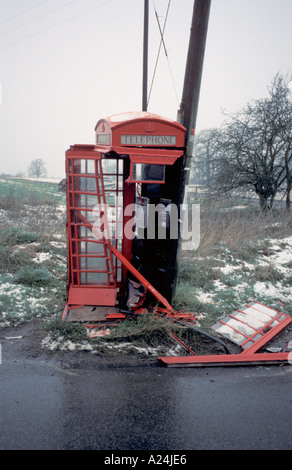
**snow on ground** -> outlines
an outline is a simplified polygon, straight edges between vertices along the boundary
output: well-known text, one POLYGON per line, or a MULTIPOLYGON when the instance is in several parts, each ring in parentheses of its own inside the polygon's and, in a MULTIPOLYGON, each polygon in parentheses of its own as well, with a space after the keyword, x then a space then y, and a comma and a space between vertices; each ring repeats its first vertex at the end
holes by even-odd
POLYGON ((210 292, 207 293, 201 290, 199 290, 196 296, 198 301, 203 304, 214 303, 214 298, 215 292, 210 293, 210 292))
POLYGON ((36 254, 38 255, 34 258, 33 259, 34 262, 39 263, 44 263, 42 262, 46 261, 52 257, 52 254, 47 252, 41 252, 36 254))
POLYGON ((50 334, 49 333, 42 341, 41 345, 44 349, 48 349, 52 351, 56 350, 69 351, 93 351, 93 345, 88 342, 79 342, 75 343, 70 340, 66 340, 61 336, 54 339, 52 338, 50 334))
POLYGON ((219 273, 218 278, 213 281, 211 288, 197 288, 195 292, 196 298, 202 305, 202 310, 208 313, 209 306, 218 307, 218 314, 220 309, 224 310, 224 314, 228 313, 228 309, 236 308, 248 301, 257 300, 269 303, 271 307, 276 308, 278 302, 287 307, 291 314, 292 292, 291 286, 292 274, 292 237, 288 237, 281 239, 274 239, 266 240, 268 247, 268 251, 264 253, 260 248, 256 257, 253 263, 244 261, 231 255, 228 251, 222 252, 221 258, 216 257, 217 263, 225 259, 225 265, 214 268, 219 273), (261 270, 257 274, 257 269, 261 270))
MULTIPOLYGON (((116 352, 115 354, 123 353, 127 351, 133 350, 140 354, 147 356, 153 356, 157 357, 162 353, 167 356, 174 356, 180 354, 184 350, 179 344, 175 346, 169 348, 166 353, 162 346, 152 347, 144 347, 138 346, 131 342, 117 342, 119 343, 106 344, 106 348, 110 351, 116 352)), ((49 333, 42 341, 41 345, 43 349, 48 349, 51 351, 59 350, 64 351, 85 351, 90 352, 93 354, 97 354, 99 344, 86 341, 78 342, 73 342, 70 340, 66 340, 61 336, 53 339, 49 333)), ((105 347, 104 342, 101 347, 105 347)))
POLYGON ((234 271, 240 269, 240 267, 235 267, 234 264, 230 265, 228 265, 228 264, 224 266, 220 268, 220 269, 223 274, 230 274, 236 272, 234 271))
POLYGON ((270 258, 271 262, 282 272, 287 274, 291 273, 292 261, 292 237, 288 237, 281 240, 270 240, 270 242, 274 244, 269 248, 274 251, 270 258), (284 243, 286 246, 283 248, 284 243), (288 265, 288 264, 290 264, 290 269, 288 265))
POLYGON ((254 286, 254 290, 257 295, 262 296, 270 297, 276 299, 277 299, 285 304, 287 304, 292 302, 292 291, 290 286, 288 287, 283 287, 283 285, 279 282, 275 284, 273 284, 270 282, 258 282, 260 281, 256 282, 254 286))
POLYGON ((20 322, 24 319, 33 316, 41 316, 48 312, 48 308, 51 302, 52 302, 45 288, 41 287, 34 288, 30 288, 21 284, 14 283, 12 275, 6 275, 6 282, 2 282, 0 285, 0 305, 1 317, 0 326, 9 326, 12 318, 16 323, 20 322))

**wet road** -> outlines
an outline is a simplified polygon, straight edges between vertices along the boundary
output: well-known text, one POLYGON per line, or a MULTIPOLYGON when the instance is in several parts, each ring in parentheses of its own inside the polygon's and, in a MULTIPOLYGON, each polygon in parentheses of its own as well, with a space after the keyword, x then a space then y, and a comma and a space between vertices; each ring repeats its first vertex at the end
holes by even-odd
POLYGON ((88 449, 123 450, 177 450, 292 449, 292 365, 285 366, 193 369, 169 369, 153 365, 148 366, 77 369, 63 368, 57 362, 34 360, 5 360, 0 367, 0 418, 1 424, 0 449, 64 450, 69 449, 84 450, 88 449))

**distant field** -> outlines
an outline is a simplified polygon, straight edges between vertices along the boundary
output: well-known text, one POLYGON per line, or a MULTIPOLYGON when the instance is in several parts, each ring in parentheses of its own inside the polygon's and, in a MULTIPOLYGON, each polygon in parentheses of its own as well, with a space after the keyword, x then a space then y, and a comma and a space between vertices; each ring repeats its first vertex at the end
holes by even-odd
POLYGON ((65 203, 65 193, 58 191, 58 186, 59 180, 56 179, 56 182, 45 181, 43 180, 7 177, 0 177, 0 197, 6 197, 13 194, 14 197, 18 199, 26 199, 30 198, 32 194, 42 200, 50 198, 61 204, 65 203))

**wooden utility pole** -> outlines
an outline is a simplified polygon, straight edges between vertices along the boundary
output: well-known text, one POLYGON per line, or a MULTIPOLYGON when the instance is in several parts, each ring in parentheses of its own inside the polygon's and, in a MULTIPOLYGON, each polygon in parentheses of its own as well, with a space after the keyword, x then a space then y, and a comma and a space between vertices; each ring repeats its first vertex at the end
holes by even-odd
POLYGON ((144 31, 143 54, 143 88, 142 107, 142 111, 147 111, 148 103, 147 104, 148 99, 148 95, 147 97, 148 91, 148 40, 149 18, 149 0, 144 0, 144 31))
MULTIPOLYGON (((193 145, 198 107, 203 65, 208 25, 211 4, 211 0, 194 0, 193 12, 190 35, 182 98, 177 120, 186 127, 186 143, 187 149, 185 153, 184 158, 180 159, 180 165, 176 172, 179 179, 179 186, 178 205, 182 204, 184 201, 186 187, 189 181, 191 161, 193 150, 193 145)), ((178 266, 182 245, 181 235, 180 233, 178 242, 176 260, 176 266, 178 266)), ((173 289, 173 294, 176 289, 177 277, 175 277, 173 289)))
POLYGON ((193 144, 197 115, 204 58, 209 16, 211 4, 211 0, 194 0, 193 12, 188 51, 183 90, 181 103, 178 115, 178 121, 185 126, 187 130, 186 141, 188 148, 188 157, 192 157, 193 144))

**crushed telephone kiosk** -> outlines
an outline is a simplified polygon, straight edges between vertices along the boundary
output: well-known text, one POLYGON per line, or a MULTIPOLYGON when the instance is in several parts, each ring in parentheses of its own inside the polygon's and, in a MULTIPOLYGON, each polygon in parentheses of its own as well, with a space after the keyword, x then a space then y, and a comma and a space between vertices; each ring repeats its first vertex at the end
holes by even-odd
POLYGON ((98 121, 95 128, 96 145, 72 145, 66 153, 67 201, 68 274, 66 312, 63 316, 67 318, 79 312, 79 317, 85 319, 94 308, 101 316, 108 312, 130 311, 151 305, 153 300, 164 299, 167 306, 171 300, 177 269, 179 218, 177 210, 181 201, 181 190, 180 171, 185 152, 185 128, 179 123, 148 112, 139 112, 114 115, 98 121))

